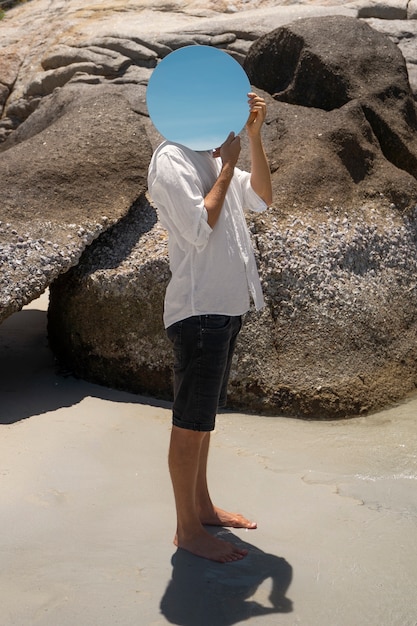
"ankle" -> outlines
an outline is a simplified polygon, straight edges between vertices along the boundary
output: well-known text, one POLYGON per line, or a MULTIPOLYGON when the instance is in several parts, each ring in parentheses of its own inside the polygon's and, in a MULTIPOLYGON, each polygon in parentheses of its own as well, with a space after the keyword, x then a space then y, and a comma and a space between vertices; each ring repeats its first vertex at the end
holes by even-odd
POLYGON ((177 528, 176 535, 179 541, 189 541, 200 536, 201 534, 206 532, 202 524, 198 520, 198 523, 178 525, 177 528))

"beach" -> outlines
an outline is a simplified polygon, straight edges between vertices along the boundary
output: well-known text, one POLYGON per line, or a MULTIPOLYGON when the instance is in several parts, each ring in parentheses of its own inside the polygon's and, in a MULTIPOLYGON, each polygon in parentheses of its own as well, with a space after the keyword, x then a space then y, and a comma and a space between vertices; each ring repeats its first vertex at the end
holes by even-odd
POLYGON ((209 473, 213 499, 220 507, 237 510, 258 523, 257 530, 211 530, 249 548, 248 556, 238 563, 219 565, 176 550, 172 542, 175 529, 175 511, 166 461, 171 418, 169 403, 121 392, 76 379, 60 369, 48 347, 46 321, 48 298, 46 293, 0 325, 0 470, 1 570, 0 601, 2 626, 158 626, 171 623, 189 626, 224 626, 233 624, 327 626, 417 626, 416 582, 417 578, 417 397, 370 416, 328 422, 222 412, 212 439, 209 473))

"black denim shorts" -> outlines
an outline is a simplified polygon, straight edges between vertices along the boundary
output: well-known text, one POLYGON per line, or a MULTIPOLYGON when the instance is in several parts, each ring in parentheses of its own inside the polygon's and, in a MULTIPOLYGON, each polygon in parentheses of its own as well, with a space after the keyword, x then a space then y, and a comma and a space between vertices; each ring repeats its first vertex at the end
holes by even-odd
POLYGON ((242 316, 230 316, 210 314, 189 317, 166 328, 167 335, 173 345, 174 355, 174 387, 173 424, 178 427, 200 431, 210 431, 214 429, 217 410, 226 404, 227 386, 236 340, 242 324, 242 316))

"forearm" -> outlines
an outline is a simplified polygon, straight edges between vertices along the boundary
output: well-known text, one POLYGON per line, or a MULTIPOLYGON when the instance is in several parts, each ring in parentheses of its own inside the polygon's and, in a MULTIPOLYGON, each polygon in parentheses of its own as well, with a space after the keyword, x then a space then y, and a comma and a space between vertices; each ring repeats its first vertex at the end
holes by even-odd
POLYGON ((251 170, 251 185, 253 189, 264 201, 269 206, 272 202, 272 188, 270 171, 268 161, 264 149, 260 135, 250 138, 251 170))
POLYGON ((211 228, 214 227, 220 215, 230 183, 233 177, 234 171, 234 167, 227 163, 222 166, 221 171, 215 183, 204 199, 204 203, 208 216, 208 223, 211 228))

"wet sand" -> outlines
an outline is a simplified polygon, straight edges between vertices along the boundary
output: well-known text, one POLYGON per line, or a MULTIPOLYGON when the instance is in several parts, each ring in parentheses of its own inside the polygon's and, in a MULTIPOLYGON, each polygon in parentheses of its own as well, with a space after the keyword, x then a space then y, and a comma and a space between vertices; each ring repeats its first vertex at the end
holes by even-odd
POLYGON ((172 543, 175 519, 166 459, 170 422, 169 405, 58 375, 46 338, 46 295, 0 325, 0 547, 1 561, 0 608, 2 626, 157 626, 170 623, 188 626, 223 626, 235 624, 326 626, 417 626, 417 533, 417 398, 369 417, 333 422, 313 422, 227 413, 220 415, 212 441, 210 479, 214 498, 220 506, 240 511, 259 523, 256 531, 213 531, 249 547, 249 555, 239 563, 218 565, 176 550, 172 543))

